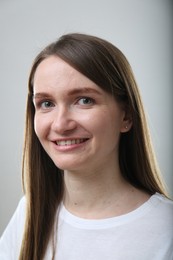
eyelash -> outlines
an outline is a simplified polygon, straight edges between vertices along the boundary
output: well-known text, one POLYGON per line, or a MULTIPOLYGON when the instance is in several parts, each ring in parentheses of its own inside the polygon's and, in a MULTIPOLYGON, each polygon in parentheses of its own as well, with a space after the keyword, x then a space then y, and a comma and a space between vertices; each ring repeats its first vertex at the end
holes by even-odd
POLYGON ((88 106, 86 105, 90 106, 89 105, 93 105, 95 102, 96 101, 92 98, 86 96, 78 98, 77 103, 82 106, 88 106), (82 100, 85 101, 83 100, 87 101, 85 100, 89 101, 89 104, 88 103, 86 104, 80 104, 78 103, 82 100))
MULTIPOLYGON (((47 99, 45 100, 41 100, 34 103, 36 109, 40 109, 45 110, 51 109, 50 108, 55 106, 53 102, 51 100, 47 100, 47 99)), ((78 97, 76 103, 77 105, 82 106, 93 106, 91 105, 95 104, 95 100, 92 98, 85 96, 81 97, 78 97), (83 101, 83 103, 82 104, 79 102, 83 101)))
POLYGON ((42 109, 49 109, 49 108, 54 106, 53 102, 49 100, 42 100, 40 101, 35 103, 35 107, 39 109, 41 108, 42 109), (47 108, 46 103, 50 105, 48 106, 47 108))

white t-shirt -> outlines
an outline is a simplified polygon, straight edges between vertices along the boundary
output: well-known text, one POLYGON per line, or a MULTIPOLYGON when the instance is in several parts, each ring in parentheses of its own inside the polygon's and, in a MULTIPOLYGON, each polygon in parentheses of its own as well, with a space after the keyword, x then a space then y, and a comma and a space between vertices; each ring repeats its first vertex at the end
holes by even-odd
MULTIPOLYGON (((156 193, 145 203, 135 210, 127 214, 116 217, 98 220, 88 220, 77 217, 68 212, 62 204, 60 210, 58 223, 57 250, 55 259, 60 260, 173 260, 173 202, 160 194, 156 193)), ((0 260, 17 260, 19 254, 24 225, 25 211, 25 199, 23 198, 20 202, 18 207, 13 217, 1 238, 0 243, 0 260)), ((44 260, 52 260, 52 248, 49 244, 44 260)))

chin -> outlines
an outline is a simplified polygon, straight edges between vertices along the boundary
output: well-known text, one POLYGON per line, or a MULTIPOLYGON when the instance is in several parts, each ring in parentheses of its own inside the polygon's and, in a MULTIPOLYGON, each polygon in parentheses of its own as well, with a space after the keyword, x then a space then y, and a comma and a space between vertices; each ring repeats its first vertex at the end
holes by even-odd
POLYGON ((54 161, 54 163, 57 167, 58 168, 64 171, 75 171, 79 170, 84 167, 83 163, 82 165, 80 164, 79 166, 79 163, 73 163, 75 162, 70 163, 69 161, 67 162, 63 162, 61 161, 60 163, 56 161, 54 161))

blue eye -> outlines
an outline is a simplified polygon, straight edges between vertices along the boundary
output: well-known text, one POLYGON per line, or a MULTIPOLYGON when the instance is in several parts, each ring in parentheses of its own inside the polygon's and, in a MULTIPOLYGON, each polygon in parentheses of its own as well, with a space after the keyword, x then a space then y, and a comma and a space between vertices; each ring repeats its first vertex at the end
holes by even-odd
POLYGON ((41 107, 44 109, 49 108, 55 106, 51 103, 53 102, 47 101, 45 101, 41 103, 41 107))
POLYGON ((78 102, 79 105, 93 105, 94 104, 94 100, 91 98, 87 97, 83 97, 79 99, 78 102))
POLYGON ((54 106, 53 102, 52 102, 48 100, 41 100, 37 102, 35 102, 35 108, 38 110, 47 110, 53 107, 54 107, 54 106))

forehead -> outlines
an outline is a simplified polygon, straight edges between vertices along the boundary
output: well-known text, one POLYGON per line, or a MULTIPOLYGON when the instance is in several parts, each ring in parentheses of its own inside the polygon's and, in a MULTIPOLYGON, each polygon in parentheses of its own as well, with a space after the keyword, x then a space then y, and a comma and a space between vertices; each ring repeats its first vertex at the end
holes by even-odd
POLYGON ((41 91, 46 88, 47 89, 55 89, 55 88, 59 90, 63 87, 63 90, 73 88, 83 88, 92 87, 98 89, 99 91, 103 90, 92 81, 88 78, 76 70, 71 66, 60 58, 56 56, 50 56, 42 61, 38 66, 35 73, 33 82, 34 88, 34 92, 37 91, 41 91))
POLYGON ((53 55, 52 55, 47 58, 46 58, 42 61, 41 62, 38 66, 35 73, 35 77, 38 73, 39 76, 40 72, 42 74, 49 74, 53 72, 58 70, 59 72, 63 72, 64 68, 66 70, 72 71, 73 68, 66 62, 62 60, 62 59, 57 56, 53 55))

